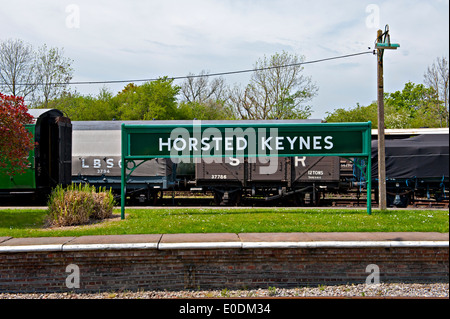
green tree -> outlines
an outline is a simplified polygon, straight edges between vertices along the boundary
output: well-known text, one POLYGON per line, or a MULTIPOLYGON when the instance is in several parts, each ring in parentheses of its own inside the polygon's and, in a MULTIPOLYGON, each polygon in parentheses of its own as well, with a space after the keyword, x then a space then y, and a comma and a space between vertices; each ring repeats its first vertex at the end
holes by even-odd
POLYGON ((90 95, 84 96, 78 93, 65 92, 59 97, 48 102, 48 106, 42 104, 37 108, 44 108, 49 107, 58 109, 66 113, 71 120, 76 121, 107 120, 111 120, 117 117, 117 105, 114 101, 112 94, 106 87, 102 88, 97 96, 92 96, 90 95))
POLYGON ((393 93, 385 93, 385 102, 392 106, 397 110, 404 109, 410 113, 411 117, 415 116, 417 111, 426 104, 436 98, 433 90, 425 87, 423 84, 415 84, 411 82, 407 82, 402 91, 397 91, 393 93))
MULTIPOLYGON (((428 88, 421 84, 416 84, 409 82, 404 85, 403 90, 392 93, 385 93, 385 127, 389 129, 429 127, 440 127, 440 118, 438 113, 438 109, 435 105, 440 103, 437 95, 433 88, 428 88)), ((375 102, 367 106, 360 106, 358 103, 356 107, 348 109, 339 108, 327 113, 325 120, 328 122, 364 122, 371 121, 374 128, 377 128, 377 103, 375 102)))
MULTIPOLYGON (((179 91, 179 87, 173 85, 173 81, 163 78, 156 81, 146 83, 140 86, 131 83, 125 86, 124 89, 115 96, 105 87, 101 89, 97 96, 88 95, 84 96, 78 93, 65 92, 58 98, 49 101, 48 107, 57 108, 64 112, 74 121, 106 120, 153 120, 151 119, 166 120, 177 119, 178 112, 176 97, 179 91)), ((45 108, 45 104, 41 104, 38 108, 45 108)))
POLYGON ((223 102, 211 100, 203 103, 197 102, 182 102, 179 104, 176 119, 183 120, 190 120, 194 119, 201 120, 232 120, 236 118, 232 110, 228 105, 223 102))
POLYGON ((336 109, 332 112, 326 112, 327 115, 325 119, 328 122, 366 122, 371 121, 374 128, 378 127, 377 126, 377 104, 373 103, 367 106, 361 106, 358 102, 356 107, 348 109, 340 108, 336 109))
POLYGON ((385 94, 385 101, 388 111, 386 114, 386 127, 391 128, 440 127, 438 110, 435 106, 440 104, 438 96, 433 88, 428 88, 421 84, 415 84, 411 82, 407 82, 404 87, 403 90, 385 94), (397 125, 389 124, 389 120, 395 119, 397 117, 397 125))
POLYGON ((173 85, 173 81, 165 77, 152 82, 148 82, 140 86, 129 85, 114 98, 118 106, 118 119, 125 120, 150 120, 154 119, 161 120, 171 120, 176 118, 177 110, 177 101, 176 97, 179 93, 180 87, 173 85))

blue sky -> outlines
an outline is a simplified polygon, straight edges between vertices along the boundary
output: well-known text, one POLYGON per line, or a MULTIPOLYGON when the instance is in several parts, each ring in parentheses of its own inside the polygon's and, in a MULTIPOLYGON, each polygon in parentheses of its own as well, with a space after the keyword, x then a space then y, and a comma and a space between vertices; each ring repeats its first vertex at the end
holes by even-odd
MULTIPOLYGON (((145 1, 25 0, 0 0, 0 39, 19 38, 37 47, 45 43, 49 46, 64 48, 65 56, 73 59, 74 75, 73 81, 94 81, 151 78, 163 76, 181 76, 206 70, 212 73, 252 68, 258 58, 283 51, 303 55, 307 61, 365 51, 374 44, 377 29, 389 24, 392 42, 400 43, 401 47, 398 51, 387 51, 385 55, 385 92, 401 90, 406 82, 422 83, 424 73, 437 57, 449 55, 449 0, 338 1, 332 0, 305 1, 291 0, 270 1, 266 0, 153 0, 145 1)), ((323 118, 325 114, 339 107, 349 108, 359 103, 365 106, 376 99, 376 56, 368 55, 304 66, 304 73, 310 76, 319 88, 318 96, 311 101, 314 118, 323 118)), ((233 75, 224 78, 230 86, 247 83, 249 75, 233 75)), ((75 87, 81 94, 97 94, 101 85, 81 86, 75 87)), ((124 84, 106 85, 115 93, 123 88, 124 84)))

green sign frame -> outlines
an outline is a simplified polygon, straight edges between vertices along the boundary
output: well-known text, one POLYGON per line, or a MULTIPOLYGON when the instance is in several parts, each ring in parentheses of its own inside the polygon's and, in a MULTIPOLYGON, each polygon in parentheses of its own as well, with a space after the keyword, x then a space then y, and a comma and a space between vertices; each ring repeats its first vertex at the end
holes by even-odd
POLYGON ((142 125, 122 124, 122 148, 121 215, 124 220, 126 184, 129 176, 137 166, 135 161, 144 161, 159 158, 170 158, 176 162, 189 162, 195 158, 217 158, 270 157, 318 156, 337 156, 352 159, 363 159, 367 163, 365 172, 360 166, 367 180, 367 211, 371 215, 371 122, 355 123, 297 123, 290 121, 249 121, 240 123, 235 121, 193 121, 189 124, 184 123, 180 124, 174 121, 168 125, 159 123, 142 125))

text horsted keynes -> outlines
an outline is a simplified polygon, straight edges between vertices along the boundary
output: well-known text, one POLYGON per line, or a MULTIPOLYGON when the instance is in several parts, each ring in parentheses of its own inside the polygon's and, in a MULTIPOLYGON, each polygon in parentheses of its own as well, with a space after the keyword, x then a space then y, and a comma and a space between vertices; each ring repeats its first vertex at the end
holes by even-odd
MULTIPOLYGON (((178 137, 174 140, 168 138, 166 142, 161 138, 159 138, 159 151, 163 152, 165 147, 170 152, 173 148, 177 151, 184 151, 188 150, 189 152, 201 150, 202 151, 209 151, 213 150, 219 152, 223 150, 235 153, 235 151, 246 151, 249 146, 246 138, 239 136, 229 136, 224 138, 211 136, 201 138, 201 142, 197 137, 189 137, 187 141, 184 137, 178 137)), ((274 150, 278 151, 285 150, 285 140, 289 142, 289 147, 291 151, 295 150, 296 146, 301 150, 320 150, 323 148, 329 150, 333 148, 332 136, 326 136, 323 140, 325 145, 322 144, 322 136, 293 137, 287 136, 267 137, 263 136, 260 140, 260 148, 258 151, 274 150), (298 141, 298 146, 294 144, 298 141)), ((253 152, 247 151, 247 153, 255 153, 253 150, 253 152)))

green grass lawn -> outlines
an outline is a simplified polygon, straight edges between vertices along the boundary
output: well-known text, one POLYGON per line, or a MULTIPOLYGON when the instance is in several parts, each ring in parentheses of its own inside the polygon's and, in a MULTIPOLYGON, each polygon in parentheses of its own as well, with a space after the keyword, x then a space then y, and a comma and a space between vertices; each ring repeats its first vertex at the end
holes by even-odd
MULTIPOLYGON (((175 209, 126 209, 127 215, 125 221, 118 218, 107 220, 92 225, 58 228, 45 228, 46 209, 38 210, 0 210, 0 236, 25 237, 76 236, 91 235, 191 233, 204 233, 229 232, 233 233, 256 232, 439 232, 444 233, 449 231, 449 212, 444 210, 389 210, 385 212, 374 210, 373 214, 369 216, 365 209, 310 209, 288 208, 250 208, 216 209, 212 208, 196 209, 191 208, 175 209)), ((116 217, 120 216, 120 210, 115 210, 116 217)))

